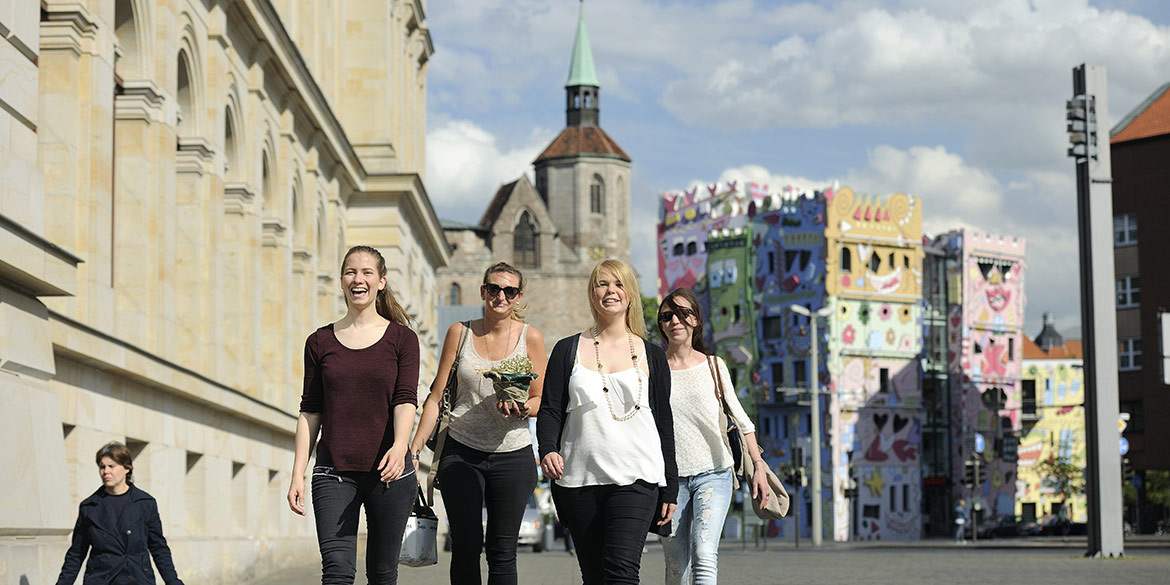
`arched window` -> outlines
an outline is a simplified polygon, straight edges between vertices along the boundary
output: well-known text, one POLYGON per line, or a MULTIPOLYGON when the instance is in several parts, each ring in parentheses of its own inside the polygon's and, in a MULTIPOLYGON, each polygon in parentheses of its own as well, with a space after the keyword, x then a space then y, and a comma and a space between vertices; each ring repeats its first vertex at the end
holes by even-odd
POLYGON ((185 50, 179 50, 178 61, 177 104, 179 108, 177 129, 180 136, 187 136, 193 133, 195 117, 193 98, 193 90, 191 86, 189 56, 185 50))
POLYGON ((270 173, 269 157, 266 151, 262 153, 261 170, 261 175, 260 196, 261 194, 260 208, 262 212, 266 209, 272 199, 272 183, 270 173))
POLYGON ((230 107, 225 109, 225 131, 224 150, 225 160, 224 177, 232 179, 238 177, 239 169, 236 140, 232 117, 233 112, 230 107))
POLYGON ((514 237, 513 246, 515 262, 521 267, 536 268, 540 265, 538 234, 538 228, 533 222, 529 212, 524 210, 514 230, 514 237))
POLYGON ((590 185, 590 204, 591 212, 601 214, 605 214, 605 200, 604 183, 601 177, 595 174, 590 185))
POLYGON ((114 67, 115 75, 121 80, 131 76, 140 76, 140 53, 137 30, 137 20, 131 0, 117 0, 115 7, 115 34, 120 50, 114 67))
POLYGON ((461 287, 456 283, 452 283, 449 290, 448 299, 448 305, 461 305, 461 287))
POLYGON ((852 255, 850 249, 846 246, 842 246, 840 256, 840 271, 847 272, 851 271, 851 265, 852 255))

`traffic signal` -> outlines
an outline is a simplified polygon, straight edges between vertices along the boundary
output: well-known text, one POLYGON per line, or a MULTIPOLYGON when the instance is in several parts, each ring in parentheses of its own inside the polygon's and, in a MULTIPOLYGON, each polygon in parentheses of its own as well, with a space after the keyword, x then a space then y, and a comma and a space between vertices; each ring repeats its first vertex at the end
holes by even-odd
POLYGON ((1134 475, 1134 470, 1128 458, 1123 458, 1122 462, 1123 468, 1123 482, 1128 483, 1132 482, 1134 475))
POLYGON ((963 485, 968 488, 973 488, 982 483, 982 473, 976 462, 968 460, 969 461, 965 461, 963 485))
POLYGON ((1066 111, 1067 129, 1071 146, 1068 150, 1068 156, 1075 158, 1079 162, 1085 162, 1088 158, 1097 159, 1097 122, 1095 112, 1095 96, 1079 95, 1066 102, 1066 111))

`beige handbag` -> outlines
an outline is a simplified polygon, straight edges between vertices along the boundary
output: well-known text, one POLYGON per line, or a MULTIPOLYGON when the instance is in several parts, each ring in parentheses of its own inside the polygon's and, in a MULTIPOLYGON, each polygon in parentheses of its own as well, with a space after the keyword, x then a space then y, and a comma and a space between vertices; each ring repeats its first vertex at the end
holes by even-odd
MULTIPOLYGON (((755 470, 752 456, 747 450, 747 443, 739 426, 727 424, 734 418, 731 417, 722 383, 722 378, 718 374, 718 362, 712 357, 708 357, 709 362, 721 405, 719 416, 721 428, 738 434, 741 460, 738 466, 743 471, 744 481, 748 486, 752 485, 755 470)), ((767 482, 770 495, 766 506, 761 507, 761 497, 752 497, 753 512, 761 519, 780 519, 785 517, 790 507, 790 497, 780 480, 770 468, 766 465, 767 482)), ((724 442, 729 451, 733 453, 728 437, 724 433, 724 442)), ((734 488, 739 489, 739 480, 733 472, 734 488)))
POLYGON ((434 433, 427 443, 428 447, 432 449, 433 455, 427 482, 426 498, 423 502, 428 506, 434 506, 434 489, 438 486, 437 473, 441 456, 449 430, 449 423, 457 392, 457 370, 461 355, 470 330, 470 321, 463 321, 457 352, 444 387, 440 408, 441 412, 434 433))

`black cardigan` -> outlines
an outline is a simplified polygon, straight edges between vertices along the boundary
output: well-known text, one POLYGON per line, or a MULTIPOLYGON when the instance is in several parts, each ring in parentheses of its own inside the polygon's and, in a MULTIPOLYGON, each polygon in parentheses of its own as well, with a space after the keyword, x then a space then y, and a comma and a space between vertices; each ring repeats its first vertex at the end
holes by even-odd
MULTIPOLYGON (((557 341, 548 362, 542 398, 536 425, 539 453, 541 460, 549 453, 559 451, 565 423, 568 398, 569 381, 578 348, 580 333, 557 341)), ((661 494, 663 503, 676 503, 678 488, 677 468, 675 454, 673 418, 670 408, 670 390, 671 378, 664 351, 659 347, 644 341, 649 371, 649 402, 658 432, 663 455, 666 486, 661 494)))

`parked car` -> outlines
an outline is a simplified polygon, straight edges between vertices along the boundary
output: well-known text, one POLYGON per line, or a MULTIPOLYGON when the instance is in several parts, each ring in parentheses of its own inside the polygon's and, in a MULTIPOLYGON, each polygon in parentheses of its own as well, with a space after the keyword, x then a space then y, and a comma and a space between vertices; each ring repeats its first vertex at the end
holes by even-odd
POLYGON ((1080 522, 1071 522, 1054 517, 1038 525, 1037 530, 1039 536, 1078 536, 1087 534, 1087 524, 1080 522))
MULTIPOLYGON (((534 493, 528 500, 522 519, 519 531, 518 540, 519 545, 531 545, 534 552, 539 553, 545 550, 545 543, 544 534, 545 528, 544 515, 540 507, 537 497, 534 493)), ((451 551, 450 533, 449 528, 444 539, 443 547, 445 551, 451 551)), ((485 506, 482 511, 482 522, 485 533, 487 525, 487 511, 485 506)))
POLYGON ((979 526, 979 538, 989 539, 996 538, 1012 538, 1028 536, 1034 536, 1038 534, 1038 526, 1034 521, 1026 520, 1020 516, 1003 515, 992 518, 988 524, 979 526))

